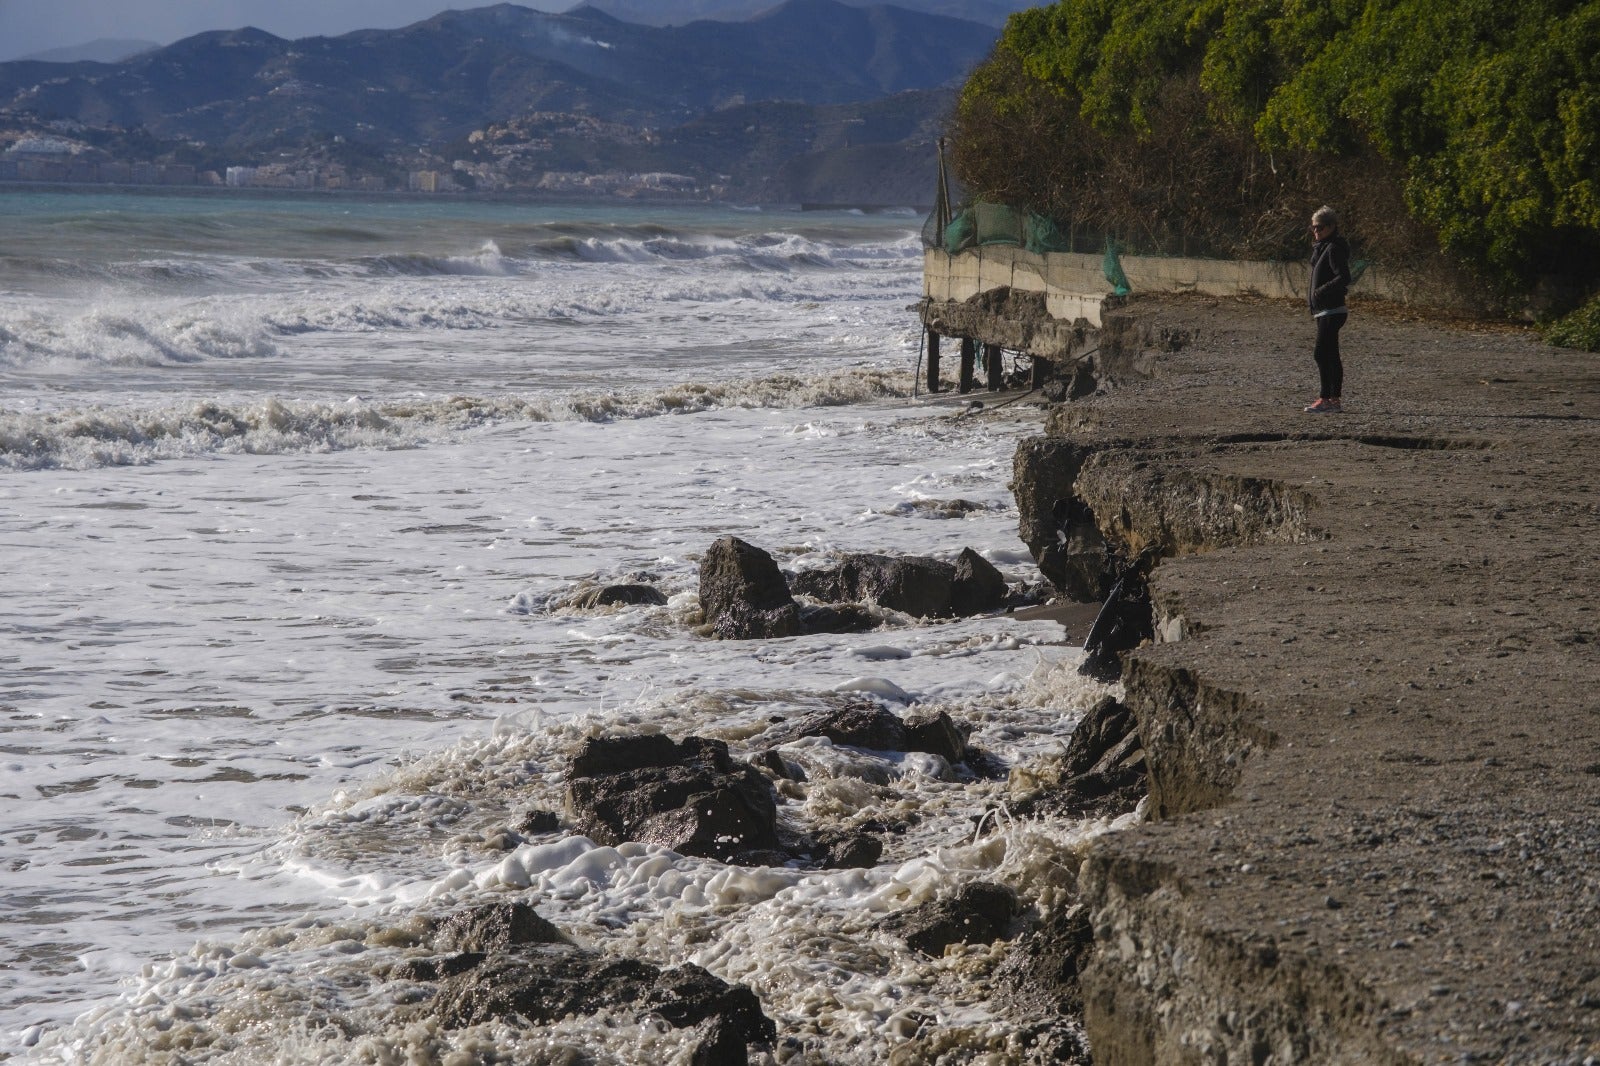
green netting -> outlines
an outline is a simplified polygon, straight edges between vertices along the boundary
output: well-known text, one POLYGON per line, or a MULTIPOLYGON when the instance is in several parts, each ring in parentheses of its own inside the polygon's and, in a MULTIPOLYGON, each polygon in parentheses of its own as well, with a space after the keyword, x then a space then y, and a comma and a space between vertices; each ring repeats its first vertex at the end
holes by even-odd
MULTIPOLYGON (((1120 261, 1123 254, 1152 257, 1230 258, 1225 250, 1210 249, 1180 233, 1176 247, 1153 240, 1145 246, 1129 246, 1120 235, 1079 219, 1067 232, 1053 219, 1027 209, 980 200, 954 208, 944 162, 944 144, 941 139, 939 180, 935 207, 921 228, 924 247, 955 255, 970 249, 991 246, 1019 247, 1034 253, 1068 252, 1090 255, 1101 254, 1103 276, 1116 294, 1125 296, 1133 290, 1120 261)), ((1359 280, 1370 264, 1364 259, 1353 262, 1352 283, 1359 280)))
POLYGON ((960 208, 941 232, 937 224, 937 214, 931 215, 923 228, 924 246, 941 248, 952 255, 972 247, 995 246, 1021 247, 1036 253, 1071 251, 1071 243, 1052 220, 1036 213, 998 204, 979 201, 960 208))
POLYGON ((1027 217, 1026 224, 1027 237, 1026 246, 1029 250, 1040 253, 1071 250, 1071 242, 1069 237, 1061 231, 1055 221, 1045 216, 1030 212, 1027 217))
POLYGON ((1008 245, 1019 246, 1023 244, 1025 217, 1021 212, 1007 206, 979 201, 969 208, 974 217, 977 243, 983 246, 1008 245))
POLYGON ((1120 296, 1127 295, 1133 291, 1120 262, 1120 248, 1115 240, 1107 237, 1102 269, 1106 282, 1113 286, 1114 294, 1120 296))

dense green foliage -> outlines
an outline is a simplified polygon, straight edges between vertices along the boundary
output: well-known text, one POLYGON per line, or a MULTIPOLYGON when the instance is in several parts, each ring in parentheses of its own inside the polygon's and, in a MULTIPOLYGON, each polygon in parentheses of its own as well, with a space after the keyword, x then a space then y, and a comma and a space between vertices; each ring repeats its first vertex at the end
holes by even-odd
POLYGON ((1576 311, 1545 326, 1543 331, 1545 340, 1557 346, 1600 352, 1600 297, 1596 297, 1576 311))
MULTIPOLYGON (((967 84, 957 120, 957 138, 974 137, 974 151, 957 150, 962 175, 977 192, 995 184, 978 153, 995 149, 1003 136, 1049 137, 1012 148, 1015 155, 1064 150, 1060 138, 1100 154, 1175 149, 1184 162, 1207 141, 1237 159, 1211 176, 1210 204, 1191 209, 1183 227, 1221 230, 1262 213, 1280 219, 1279 239, 1298 238, 1299 218, 1322 198, 1357 205, 1340 182, 1365 173, 1393 186, 1393 203, 1434 248, 1517 289, 1541 273, 1600 278, 1600 0, 1104 0, 1065 0, 1013 16, 994 54, 967 84), (1264 155, 1270 181, 1253 169, 1264 155)), ((1400 221, 1375 209, 1366 236, 1386 236, 1400 221)), ((1038 208, 1051 195, 1037 186, 1026 193, 1038 208)), ((1123 184, 1123 195, 1152 193, 1123 184)), ((1357 195, 1384 199, 1369 186, 1357 195)))

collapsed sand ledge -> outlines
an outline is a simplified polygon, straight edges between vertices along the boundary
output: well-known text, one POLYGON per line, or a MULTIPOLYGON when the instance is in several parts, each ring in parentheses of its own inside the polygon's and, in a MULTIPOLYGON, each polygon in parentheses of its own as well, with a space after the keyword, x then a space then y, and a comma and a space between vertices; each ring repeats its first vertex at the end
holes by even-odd
POLYGON ((1302 415, 1316 388, 1304 310, 1283 301, 1134 298, 1107 327, 1150 378, 1054 408, 1045 436, 1021 444, 1014 473, 1024 539, 1040 554, 1155 546, 1166 556, 1150 582, 1157 641, 1130 656, 1124 678, 1150 762, 1153 822, 1099 841, 1081 876, 1097 940, 1085 981, 1086 1021, 1098 1062, 1581 1062, 1600 1053, 1600 624, 1594 591, 1600 572, 1600 358, 1546 347, 1526 332, 1434 324, 1359 304, 1345 333, 1347 415, 1302 415), (1079 524, 1058 538, 1064 511, 1079 524))

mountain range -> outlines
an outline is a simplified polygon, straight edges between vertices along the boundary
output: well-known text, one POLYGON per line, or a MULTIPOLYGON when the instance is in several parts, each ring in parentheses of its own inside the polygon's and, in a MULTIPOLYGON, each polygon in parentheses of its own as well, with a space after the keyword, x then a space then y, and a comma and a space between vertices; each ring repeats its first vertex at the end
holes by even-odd
POLYGON ((766 184, 797 154, 913 142, 930 145, 955 84, 989 51, 998 33, 992 25, 885 5, 862 7, 829 0, 792 0, 740 22, 699 20, 676 27, 625 22, 593 5, 554 15, 510 4, 440 14, 411 26, 289 41, 252 28, 204 33, 117 63, 16 61, 0 65, 0 121, 69 122, 85 129, 116 129, 187 146, 201 165, 322 143, 358 146, 367 154, 432 153, 456 144, 458 156, 484 160, 486 132, 498 129, 496 145, 525 129, 526 141, 547 154, 546 169, 622 166, 695 171, 766 184), (826 128, 847 131, 820 149, 826 128))
MULTIPOLYGON (((772 0, 591 0, 592 5, 624 21, 657 26, 680 25, 700 19, 743 20, 759 14, 773 6, 772 0)), ((1036 5, 1034 0, 899 0, 899 6, 913 10, 980 22, 999 27, 1011 13, 1036 5)), ((866 0, 848 0, 858 6, 866 6, 866 0)))
POLYGON ((161 47, 159 43, 143 40, 117 39, 98 39, 83 44, 50 49, 19 57, 20 60, 61 63, 88 61, 106 63, 120 62, 135 55, 161 47))

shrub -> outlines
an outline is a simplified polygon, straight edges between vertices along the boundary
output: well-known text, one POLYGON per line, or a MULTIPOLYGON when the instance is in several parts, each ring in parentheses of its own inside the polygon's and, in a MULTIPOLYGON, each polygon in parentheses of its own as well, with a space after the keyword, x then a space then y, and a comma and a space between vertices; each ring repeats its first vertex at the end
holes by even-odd
POLYGON ((1512 292, 1527 291, 1540 273, 1600 277, 1600 0, 1320 0, 1063 0, 1013 15, 991 59, 967 82, 955 119, 957 173, 971 190, 983 194, 1023 193, 1036 210, 1052 199, 1060 209, 1114 220, 1117 196, 1129 205, 1122 221, 1161 212, 1151 231, 1197 233, 1213 244, 1222 232, 1244 247, 1300 241, 1304 214, 1324 200, 1369 212, 1362 236, 1417 255, 1443 251, 1512 292), (1037 173, 1011 180, 997 171, 1020 158, 1037 173), (1359 199, 1346 191, 1351 180, 1367 183, 1359 199), (1163 188, 1163 182, 1191 185, 1187 192, 1163 188))
POLYGON ((1546 341, 1552 345, 1600 353, 1600 296, 1596 296, 1576 311, 1543 327, 1542 332, 1546 341))

